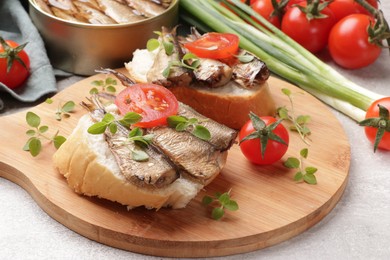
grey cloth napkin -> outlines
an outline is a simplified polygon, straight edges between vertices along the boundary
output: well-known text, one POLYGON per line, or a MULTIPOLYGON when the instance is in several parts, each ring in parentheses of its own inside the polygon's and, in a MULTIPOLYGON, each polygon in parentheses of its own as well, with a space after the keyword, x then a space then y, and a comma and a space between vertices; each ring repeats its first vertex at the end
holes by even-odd
MULTIPOLYGON (((19 43, 20 44, 27 42, 28 43, 24 50, 26 51, 30 58, 30 66, 31 64, 30 75, 23 85, 13 90, 7 88, 4 84, 0 83, 0 98, 7 92, 16 99, 22 102, 32 102, 36 101, 44 95, 57 92, 56 79, 51 65, 47 55, 43 41, 39 33, 35 27, 28 14, 19 0, 0 0, 0 35, 5 39, 9 39, 19 43)), ((26 4, 27 0, 22 2, 26 4)))

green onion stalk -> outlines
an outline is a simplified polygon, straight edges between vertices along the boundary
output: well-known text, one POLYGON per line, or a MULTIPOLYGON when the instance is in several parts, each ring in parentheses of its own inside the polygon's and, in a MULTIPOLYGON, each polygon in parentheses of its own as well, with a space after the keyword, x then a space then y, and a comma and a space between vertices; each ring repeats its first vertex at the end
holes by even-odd
POLYGON ((240 37, 240 47, 252 53, 261 59, 273 73, 289 81, 315 96, 319 99, 358 122, 364 119, 365 112, 372 103, 383 96, 360 86, 349 80, 290 38, 247 5, 237 0, 223 1, 207 0, 180 0, 180 4, 183 10, 181 18, 201 30, 234 33, 240 37), (230 9, 223 7, 219 2, 224 2, 230 9), (256 22, 253 18, 257 19, 262 25, 256 22))

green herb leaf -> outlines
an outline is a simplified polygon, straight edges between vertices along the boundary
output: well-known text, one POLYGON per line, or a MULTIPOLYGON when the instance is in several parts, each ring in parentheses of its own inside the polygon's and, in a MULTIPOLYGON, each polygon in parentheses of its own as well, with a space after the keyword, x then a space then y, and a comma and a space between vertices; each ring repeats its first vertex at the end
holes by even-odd
POLYGON ((53 99, 49 98, 48 97, 45 101, 45 103, 50 104, 52 104, 53 103, 53 99))
POLYGON ((157 49, 158 47, 159 49, 160 43, 157 39, 149 39, 147 42, 146 47, 149 52, 151 52, 157 49))
POLYGON ((304 181, 309 184, 313 184, 311 185, 317 184, 317 181, 315 175, 311 174, 305 174, 303 177, 304 181))
POLYGON ((315 174, 313 173, 317 172, 318 169, 314 167, 306 167, 305 170, 306 174, 315 174))
POLYGON ((300 166, 300 162, 297 158, 291 157, 290 157, 284 162, 284 166, 288 168, 299 168, 300 166))
POLYGON ((309 149, 305 148, 301 150, 300 153, 301 156, 306 159, 308 156, 308 150, 309 149))
POLYGON ((229 200, 225 205, 224 203, 224 207, 229 210, 232 211, 236 211, 240 208, 239 207, 237 202, 233 200, 229 200))
POLYGON ((211 135, 208 129, 205 127, 201 125, 197 125, 194 127, 194 131, 193 129, 192 134, 200 139, 205 140, 210 140, 211 136, 211 135))
POLYGON ((95 80, 91 82, 91 85, 99 87, 104 86, 104 84, 103 80, 95 80))
POLYGON ((40 124, 41 120, 39 116, 36 114, 32 112, 27 112, 26 115, 26 119, 27 123, 29 126, 37 128, 40 124))
POLYGON ((122 125, 127 126, 134 124, 141 121, 142 120, 142 116, 140 114, 133 112, 127 112, 122 119, 118 121, 122 124, 122 125))
POLYGON ((54 145, 57 150, 66 140, 66 138, 62 136, 58 135, 54 137, 53 140, 54 145))
POLYGON ((207 196, 204 196, 202 200, 202 204, 207 206, 208 205, 212 203, 213 202, 213 198, 209 196, 205 195, 207 196))
POLYGON ((47 126, 40 126, 38 130, 40 133, 44 133, 48 131, 49 127, 47 126))
POLYGON ((145 152, 141 150, 133 150, 131 155, 133 160, 138 161, 147 161, 149 158, 148 154, 145 152))
POLYGON ((34 136, 36 133, 36 131, 32 129, 31 129, 27 131, 26 130, 26 134, 29 136, 34 136))
POLYGON ((116 88, 112 86, 108 86, 106 90, 107 90, 107 92, 115 93, 116 92, 116 88))
POLYGON ((224 212, 223 208, 221 208, 217 207, 219 208, 214 208, 212 211, 212 218, 215 220, 219 220, 223 217, 225 212, 224 212))
POLYGON ((114 115, 113 115, 110 113, 106 113, 103 118, 101 122, 103 122, 107 123, 107 124, 112 122, 116 120, 115 119, 114 115))
POLYGON ((30 154, 34 157, 35 157, 40 153, 42 146, 41 141, 37 138, 33 138, 29 141, 29 145, 28 143, 30 154))
POLYGON ((62 107, 62 111, 68 113, 74 110, 75 104, 73 101, 67 101, 62 107))
POLYGON ((177 125, 181 123, 185 123, 189 120, 188 119, 182 116, 178 116, 174 115, 175 116, 170 116, 167 118, 168 126, 172 128, 176 128, 177 125))
POLYGON ((253 61, 254 60, 254 56, 252 55, 238 55, 236 56, 241 63, 248 63, 253 61))
POLYGON ((296 173, 294 177, 294 180, 296 181, 300 181, 304 178, 303 177, 302 171, 301 173, 300 171, 296 173))
POLYGON ((89 94, 94 95, 94 94, 98 94, 99 92, 97 88, 91 88, 89 92, 89 94))
POLYGON ((174 51, 174 47, 173 43, 169 42, 165 42, 165 40, 163 43, 164 49, 166 53, 168 56, 172 55, 173 51, 174 51))
POLYGON ((104 133, 107 127, 107 123, 105 122, 98 122, 92 125, 88 128, 87 132, 91 134, 100 134, 104 133))
POLYGON ((117 130, 118 127, 116 123, 110 123, 109 126, 109 131, 113 134, 114 134, 118 131, 117 130))

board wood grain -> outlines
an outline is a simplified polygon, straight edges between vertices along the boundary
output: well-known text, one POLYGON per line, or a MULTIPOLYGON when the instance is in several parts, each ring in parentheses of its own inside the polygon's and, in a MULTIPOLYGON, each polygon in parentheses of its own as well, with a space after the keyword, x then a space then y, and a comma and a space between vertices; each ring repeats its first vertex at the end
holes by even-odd
MULTIPOLYGON (((309 94, 284 81, 271 77, 268 82, 277 106, 290 106, 287 97, 281 93, 281 88, 289 88, 294 94, 294 102, 297 115, 308 114, 312 119, 309 126, 312 131, 308 157, 304 165, 319 168, 316 174, 318 185, 294 182, 293 178, 295 171, 283 167, 282 162, 291 156, 298 157, 300 149, 307 147, 296 133, 291 133, 289 149, 281 161, 269 166, 256 166, 248 162, 241 153, 238 146, 234 145, 229 152, 227 164, 219 176, 182 210, 164 209, 154 211, 138 208, 129 211, 121 205, 105 200, 77 195, 68 187, 65 179, 53 167, 51 159, 55 150, 52 145, 44 141, 42 153, 34 158, 22 149, 28 138, 25 132, 30 129, 25 120, 26 111, 0 118, 2 124, 0 144, 0 176, 10 180, 24 188, 47 214, 77 233, 103 244, 147 255, 178 257, 204 257, 230 255, 261 249, 284 241, 305 231, 318 222, 330 212, 340 199, 347 184, 350 161, 350 147, 346 136, 340 123, 326 106, 309 94), (235 212, 227 212, 222 220, 216 221, 210 218, 211 209, 200 204, 204 195, 212 195, 216 192, 224 192, 231 189, 232 198, 239 203, 239 210, 235 212)), ((61 135, 68 136, 76 124, 79 117, 86 113, 80 106, 67 118, 57 121, 54 116, 58 106, 72 99, 77 103, 87 98, 93 79, 105 79, 105 75, 95 75, 71 86, 54 96, 52 104, 43 103, 29 110, 41 116, 41 124, 49 126, 49 134, 53 135, 58 129, 61 135)))

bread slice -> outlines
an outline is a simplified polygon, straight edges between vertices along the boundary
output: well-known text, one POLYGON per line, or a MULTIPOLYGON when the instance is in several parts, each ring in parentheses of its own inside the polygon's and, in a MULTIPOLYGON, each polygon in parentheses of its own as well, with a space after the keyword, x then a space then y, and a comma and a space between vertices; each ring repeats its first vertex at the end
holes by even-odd
MULTIPOLYGON (((169 88, 174 94, 178 100, 190 106, 200 113, 218 122, 234 129, 240 129, 245 122, 249 120, 248 113, 253 112, 259 116, 270 115, 275 115, 276 111, 276 107, 267 82, 256 86, 250 89, 246 89, 239 87, 237 83, 232 81, 222 87, 216 88, 199 87, 201 86, 183 87, 180 86, 169 88)), ((124 64, 132 79, 138 82, 143 83, 147 83, 146 74, 152 66, 157 51, 151 52, 145 49, 138 49, 133 54, 133 58, 131 62, 124 64)))
POLYGON ((129 208, 144 206, 149 209, 158 209, 162 207, 182 208, 186 206, 189 201, 194 198, 203 186, 203 185, 192 180, 181 177, 168 186, 163 188, 150 189, 138 187, 127 181, 121 173, 113 155, 110 151, 103 135, 91 135, 86 131, 93 123, 88 114, 84 115, 79 121, 77 126, 67 140, 56 152, 53 157, 53 161, 54 165, 58 170, 67 180, 69 186, 77 193, 89 196, 95 196, 113 201, 125 205, 129 208))

